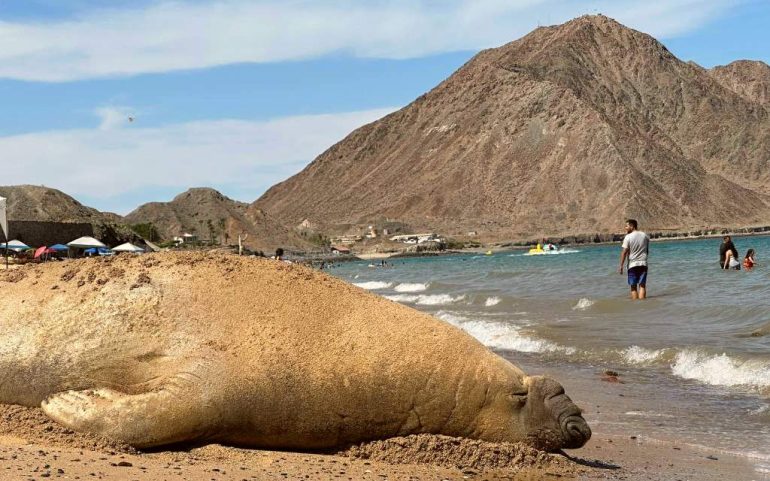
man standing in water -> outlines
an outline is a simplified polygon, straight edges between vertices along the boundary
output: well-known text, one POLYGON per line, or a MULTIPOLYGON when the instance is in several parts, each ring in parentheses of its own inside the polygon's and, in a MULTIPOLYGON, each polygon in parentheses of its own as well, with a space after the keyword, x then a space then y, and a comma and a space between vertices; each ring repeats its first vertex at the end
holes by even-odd
POLYGON ((622 245, 622 250, 618 272, 623 275, 624 267, 628 261, 628 282, 631 292, 631 299, 646 299, 647 262, 649 249, 649 237, 643 232, 637 230, 638 224, 635 219, 627 219, 625 227, 627 234, 624 238, 622 245))

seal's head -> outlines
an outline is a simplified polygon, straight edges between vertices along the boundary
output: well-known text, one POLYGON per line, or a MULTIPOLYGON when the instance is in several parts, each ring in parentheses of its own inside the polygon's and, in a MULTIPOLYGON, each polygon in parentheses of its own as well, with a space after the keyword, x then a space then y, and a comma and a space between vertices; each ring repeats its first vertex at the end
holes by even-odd
POLYGON ((519 401, 521 408, 519 412, 519 420, 525 431, 524 436, 527 442, 540 449, 551 451, 563 448, 573 449, 581 447, 591 438, 591 429, 581 414, 580 410, 565 393, 564 388, 557 382, 550 378, 539 376, 524 377, 524 386, 526 390, 526 395, 522 391, 519 401))

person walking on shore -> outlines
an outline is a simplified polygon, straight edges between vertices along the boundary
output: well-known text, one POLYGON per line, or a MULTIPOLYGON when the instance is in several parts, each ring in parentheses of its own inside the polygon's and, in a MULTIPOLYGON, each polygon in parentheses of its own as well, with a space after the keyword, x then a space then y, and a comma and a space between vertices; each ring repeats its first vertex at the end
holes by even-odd
POLYGON ((625 227, 627 234, 623 239, 622 250, 618 272, 622 275, 624 268, 628 263, 627 273, 631 299, 645 299, 647 295, 646 285, 648 268, 649 238, 644 232, 637 230, 638 224, 635 219, 627 219, 625 227))

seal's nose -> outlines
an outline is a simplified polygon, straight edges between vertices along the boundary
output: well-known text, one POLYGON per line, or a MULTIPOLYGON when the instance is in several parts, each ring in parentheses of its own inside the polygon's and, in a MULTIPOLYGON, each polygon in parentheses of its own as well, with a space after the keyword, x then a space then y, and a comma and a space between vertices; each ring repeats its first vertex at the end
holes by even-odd
POLYGON ((547 378, 541 378, 541 388, 545 395, 544 402, 554 419, 558 422, 563 440, 563 447, 569 449, 581 448, 590 438, 592 433, 588 424, 582 416, 581 411, 565 393, 563 386, 554 380, 547 378))
POLYGON ((564 448, 571 449, 581 448, 590 438, 592 433, 590 428, 584 418, 579 414, 564 417, 560 423, 563 437, 564 437, 564 448))

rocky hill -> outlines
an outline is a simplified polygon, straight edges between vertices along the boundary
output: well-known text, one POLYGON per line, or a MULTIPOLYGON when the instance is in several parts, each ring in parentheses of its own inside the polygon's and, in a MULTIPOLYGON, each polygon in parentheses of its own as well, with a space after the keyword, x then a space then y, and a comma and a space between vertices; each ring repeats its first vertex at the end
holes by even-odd
POLYGON ((726 66, 714 67, 710 72, 714 78, 718 80, 722 85, 730 89, 752 102, 758 103, 770 108, 770 66, 761 61, 750 61, 742 60, 733 62, 726 66))
POLYGON ((417 229, 432 229, 455 235, 475 231, 488 240, 620 231, 624 217, 636 217, 644 229, 657 230, 764 224, 770 223, 770 112, 767 108, 767 66, 760 63, 739 63, 709 71, 693 63, 682 62, 655 39, 602 16, 585 16, 558 26, 540 28, 515 42, 479 53, 445 81, 404 108, 356 131, 318 157, 299 174, 273 187, 253 204, 293 225, 307 219, 333 232, 346 230, 350 225, 402 221, 417 229))
POLYGON ((58 190, 42 186, 28 185, 0 186, 0 197, 7 198, 8 221, 66 222, 91 224, 93 228, 93 235, 112 245, 131 240, 135 240, 136 236, 117 214, 101 212, 93 208, 85 206, 70 196, 58 190))
POLYGON ((290 248, 303 250, 314 248, 313 244, 293 230, 286 227, 257 207, 230 199, 217 191, 209 188, 194 188, 176 196, 171 202, 153 202, 142 205, 125 217, 125 221, 133 225, 140 224, 153 224, 161 240, 169 240, 186 232, 197 235, 199 239, 219 244, 237 244, 238 234, 248 235, 244 244, 250 248, 271 252, 278 247, 290 248))

